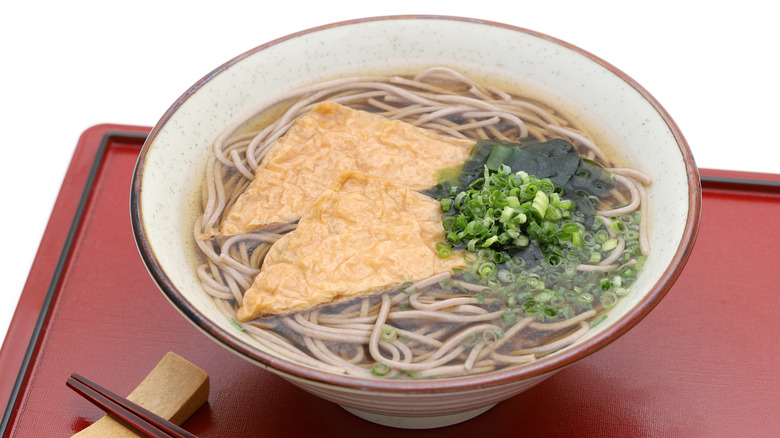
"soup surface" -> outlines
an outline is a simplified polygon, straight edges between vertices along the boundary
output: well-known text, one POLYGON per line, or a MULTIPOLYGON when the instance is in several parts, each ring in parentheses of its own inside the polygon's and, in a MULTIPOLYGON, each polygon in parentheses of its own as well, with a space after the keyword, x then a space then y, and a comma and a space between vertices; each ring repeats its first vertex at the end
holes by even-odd
POLYGON ((650 177, 636 170, 614 165, 579 123, 560 109, 515 93, 475 82, 448 68, 431 68, 413 77, 383 76, 343 78, 296 90, 257 114, 246 114, 217 139, 203 185, 203 213, 193 233, 205 260, 198 272, 204 288, 238 329, 247 332, 285 358, 332 372, 374 378, 456 377, 527 363, 570 345, 607 317, 607 311, 627 294, 649 250, 643 209, 650 177), (246 128, 265 111, 283 114, 262 127, 246 128))

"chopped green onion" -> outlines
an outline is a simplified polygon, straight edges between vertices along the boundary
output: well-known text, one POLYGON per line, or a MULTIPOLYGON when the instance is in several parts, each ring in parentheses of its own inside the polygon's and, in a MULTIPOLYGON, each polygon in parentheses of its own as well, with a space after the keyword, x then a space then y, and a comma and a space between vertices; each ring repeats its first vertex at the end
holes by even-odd
POLYGON ((472 348, 478 344, 482 341, 482 334, 476 333, 468 336, 464 338, 462 342, 462 346, 467 349, 468 349, 472 348))
POLYGON ((478 269, 478 273, 483 277, 486 277, 492 274, 496 269, 496 263, 492 262, 486 262, 481 265, 478 269))
POLYGON ((517 316, 514 312, 506 311, 505 312, 501 314, 501 323, 503 327, 509 327, 513 325, 518 321, 517 316))
POLYGON ((482 245, 483 248, 489 247, 491 245, 497 241, 498 241, 498 236, 496 236, 494 235, 487 239, 482 245))
POLYGON ((535 297, 533 293, 529 291, 526 291, 521 293, 516 296, 516 300, 518 303, 522 303, 535 297))
POLYGON ((537 191, 531 206, 534 212, 536 212, 539 218, 544 218, 548 208, 549 204, 549 199, 547 195, 542 191, 537 191))
MULTIPOLYGON (((512 161, 526 152, 522 143, 515 147, 498 141, 485 162, 471 164, 458 181, 459 190, 453 183, 443 188, 449 194, 440 199, 443 214, 444 240, 435 246, 439 257, 451 256, 455 248, 464 249, 463 257, 468 267, 456 273, 465 283, 477 284, 484 288, 478 292, 451 281, 440 284, 443 290, 457 289, 474 297, 493 311, 503 308, 500 327, 507 327, 517 322, 519 315, 533 316, 542 321, 569 319, 585 309, 603 309, 616 305, 619 298, 629 293, 629 287, 636 279, 636 270, 645 260, 638 246, 640 214, 634 213, 603 220, 595 215, 599 205, 610 201, 598 198, 612 188, 609 174, 596 163, 589 160, 581 161, 577 171, 585 178, 570 185, 559 186, 553 180, 563 181, 558 174, 550 179, 536 177, 527 169, 512 173, 511 166, 528 164, 529 169, 542 170, 525 161, 512 161), (622 242, 626 248, 615 262, 624 265, 619 271, 584 271, 576 269, 579 264, 598 264, 622 242)), ((465 338, 462 346, 469 348, 482 341, 495 343, 495 336, 487 332, 465 338)), ((417 292, 408 281, 401 289, 406 295, 417 292)))
POLYGON ((593 233, 587 232, 581 234, 581 237, 583 245, 588 247, 593 246, 596 242, 595 237, 593 233))
POLYGON ((544 289, 544 283, 541 279, 533 277, 526 279, 526 284, 533 290, 539 290, 544 289))
POLYGON ((516 246, 523 247, 528 246, 529 242, 530 244, 530 239, 526 236, 520 236, 516 238, 513 241, 516 246))
POLYGON ((408 287, 413 285, 414 283, 411 281, 407 281, 403 283, 402 283, 400 287, 400 291, 405 294, 410 295, 412 295, 418 292, 418 288, 415 287, 413 290, 408 290, 408 287))
POLYGON ((590 322, 590 326, 591 328, 595 327, 606 319, 608 315, 606 313, 598 318, 590 322))
POLYGON ((466 197, 466 192, 461 192, 455 197, 453 206, 454 206, 459 209, 462 207, 464 198, 466 197))
POLYGON ((559 220, 562 218, 562 214, 561 210, 557 207, 553 206, 551 206, 546 209, 546 212, 544 217, 546 220, 550 220, 555 221, 559 220))
POLYGON ((590 307, 592 304, 594 300, 594 295, 590 293, 585 292, 583 293, 577 294, 575 301, 575 303, 581 307, 590 307))
POLYGON ((504 335, 504 332, 498 329, 488 329, 483 332, 481 336, 482 340, 484 341, 486 345, 491 345, 504 335))
POLYGON ((450 290, 454 288, 455 287, 455 283, 453 279, 451 278, 444 278, 438 282, 440 288, 444 290, 450 290))
POLYGON ((580 248, 584 246, 582 239, 582 234, 578 231, 575 232, 571 234, 571 239, 572 245, 578 248, 580 248))
POLYGON ((544 290, 536 295, 535 297, 535 301, 544 303, 549 301, 554 295, 548 290, 544 290))
POLYGON ((559 315, 559 310, 552 306, 547 305, 542 307, 542 312, 540 313, 540 317, 544 319, 551 320, 556 320, 559 315))
POLYGON ((624 239, 629 240, 638 240, 640 235, 638 230, 628 229, 623 235, 624 239))
POLYGON ((600 298, 601 305, 606 308, 610 308, 614 306, 617 302, 618 298, 616 294, 613 292, 606 292, 601 295, 600 298))
POLYGON ((602 251, 609 251, 617 247, 618 241, 615 237, 604 242, 601 247, 602 251))
POLYGON ((515 274, 514 274, 508 270, 504 269, 500 269, 497 273, 497 276, 498 280, 504 283, 512 283, 514 282, 516 278, 515 274))
POLYGON ((437 242, 436 246, 437 250, 437 254, 439 258, 448 258, 451 254, 452 249, 451 246, 446 244, 442 242, 437 242))
POLYGON ((393 327, 389 325, 384 325, 382 330, 381 333, 381 338, 386 341, 391 341, 395 340, 398 336, 397 330, 393 327))
POLYGON ((233 317, 232 316, 229 320, 230 324, 238 330, 240 331, 244 331, 244 326, 240 323, 233 317))
POLYGON ((556 296, 551 297, 549 301, 549 304, 558 308, 560 308, 564 305, 566 301, 564 297, 556 295, 556 296))
POLYGON ((618 233, 622 233, 626 231, 627 227, 626 223, 624 222, 619 218, 613 218, 613 219, 610 225, 610 228, 614 231, 618 233))
POLYGON ((511 219, 518 213, 515 209, 508 205, 506 205, 503 209, 499 218, 499 222, 504 223, 508 222, 511 219))
POLYGON ((371 373, 377 376, 383 376, 387 375, 390 371, 391 369, 387 364, 380 362, 376 362, 372 365, 371 369, 371 373))
POLYGON ((506 261, 507 257, 505 253, 498 251, 496 251, 491 254, 490 258, 494 263, 499 264, 504 263, 502 262, 506 261))

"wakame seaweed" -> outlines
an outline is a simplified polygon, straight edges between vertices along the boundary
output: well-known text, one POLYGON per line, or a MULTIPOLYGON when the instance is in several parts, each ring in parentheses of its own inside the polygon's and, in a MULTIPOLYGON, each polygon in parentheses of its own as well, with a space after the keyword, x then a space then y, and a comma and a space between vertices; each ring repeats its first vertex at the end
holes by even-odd
POLYGON ((626 295, 635 278, 635 267, 644 263, 637 237, 641 212, 637 212, 606 222, 596 217, 598 200, 613 188, 612 175, 597 162, 579 157, 573 145, 561 139, 547 141, 532 140, 516 143, 501 141, 478 141, 464 166, 441 173, 441 183, 427 193, 441 201, 444 241, 436 246, 440 258, 449 257, 453 248, 463 249, 464 261, 470 267, 459 270, 458 275, 467 283, 483 285, 485 289, 473 293, 481 299, 491 299, 490 312, 503 308, 502 325, 511 326, 520 317, 535 317, 542 321, 567 319, 600 303, 605 308, 612 306, 620 296, 626 295), (581 264, 595 265, 614 255, 612 263, 626 264, 614 270, 579 270, 581 264), (622 223, 612 234, 605 229, 610 224, 622 223), (619 237, 624 239, 625 247, 618 247, 619 237))
POLYGON ((517 143, 500 140, 481 140, 477 142, 467 160, 460 169, 452 169, 442 172, 441 182, 425 193, 431 197, 441 199, 452 195, 452 190, 463 190, 483 176, 483 170, 485 166, 494 171, 502 164, 511 168, 513 172, 522 171, 541 179, 548 179, 563 190, 562 196, 574 202, 580 212, 586 216, 586 223, 590 223, 596 214, 596 205, 598 198, 611 190, 613 186, 609 172, 597 163, 580 157, 572 144, 562 139, 555 139, 544 141, 529 139, 517 143))

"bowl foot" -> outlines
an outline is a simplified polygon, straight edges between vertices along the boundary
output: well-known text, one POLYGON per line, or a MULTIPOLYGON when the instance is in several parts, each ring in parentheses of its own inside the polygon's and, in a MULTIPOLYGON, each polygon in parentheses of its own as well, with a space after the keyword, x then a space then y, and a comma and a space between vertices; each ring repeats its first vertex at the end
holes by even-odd
POLYGON ((396 416, 372 413, 342 406, 341 407, 352 414, 361 418, 381 425, 398 428, 411 429, 429 429, 447 426, 459 423, 475 417, 485 412, 496 405, 492 404, 487 406, 470 411, 447 415, 428 417, 416 417, 396 416))

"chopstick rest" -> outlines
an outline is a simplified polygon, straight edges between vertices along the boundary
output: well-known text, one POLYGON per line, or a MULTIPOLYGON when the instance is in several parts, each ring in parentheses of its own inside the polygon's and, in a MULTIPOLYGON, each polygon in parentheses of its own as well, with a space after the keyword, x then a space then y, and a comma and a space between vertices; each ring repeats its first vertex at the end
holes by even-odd
MULTIPOLYGON (((207 373, 188 361, 173 353, 169 352, 163 358, 138 386, 128 395, 127 399, 169 421, 179 426, 207 401, 209 392, 209 379, 207 373)), ((102 437, 138 437, 139 435, 110 416, 108 414, 73 436, 81 438, 102 437)))
POLYGON ((65 384, 70 387, 126 426, 143 435, 152 438, 198 438, 179 426, 168 421, 148 410, 77 374, 72 374, 65 384))

